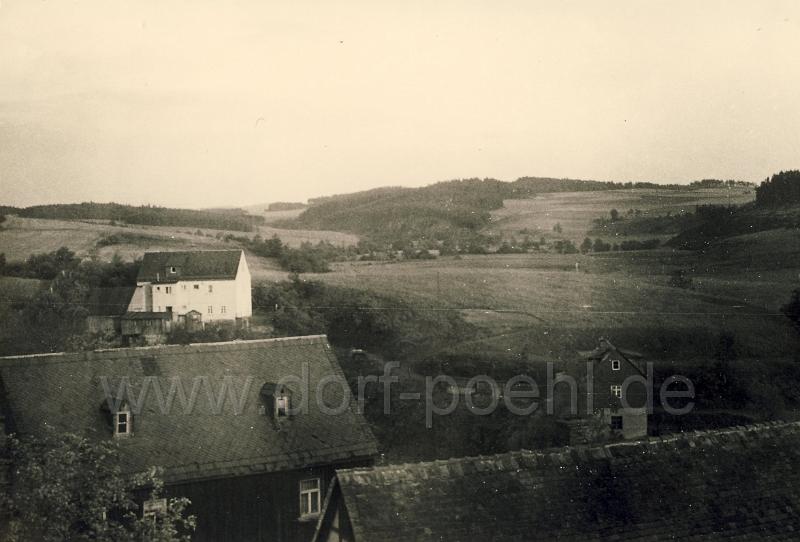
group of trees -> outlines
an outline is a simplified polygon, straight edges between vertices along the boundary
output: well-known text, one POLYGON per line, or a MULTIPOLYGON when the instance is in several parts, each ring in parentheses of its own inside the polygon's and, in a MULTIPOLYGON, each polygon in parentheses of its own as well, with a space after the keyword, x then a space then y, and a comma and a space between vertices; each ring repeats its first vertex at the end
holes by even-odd
POLYGON ((598 238, 593 240, 586 236, 580 246, 581 253, 596 252, 623 251, 642 250, 650 250, 660 247, 660 239, 652 239, 640 241, 636 240, 626 240, 619 243, 610 243, 598 238))
POLYGON ((47 287, 40 290, 28 302, 11 304, 10 321, 5 322, 14 337, 14 351, 33 352, 73 350, 107 345, 102 337, 89 338, 85 334, 85 321, 88 314, 87 306, 91 289, 95 287, 117 287, 134 285, 140 261, 126 262, 115 255, 110 262, 90 260, 83 261, 67 248, 63 247, 53 252, 32 255, 23 262, 0 265, 0 274, 48 281, 47 287))
POLYGON ((708 179, 701 179, 703 180, 692 181, 688 186, 692 188, 712 188, 735 187, 751 187, 755 185, 751 182, 728 179, 730 180, 708 179))
POLYGON ((109 220, 122 223, 162 226, 196 227, 240 231, 253 231, 266 220, 262 216, 250 215, 239 209, 208 211, 169 208, 156 206, 135 206, 112 203, 103 203, 86 202, 78 204, 58 204, 33 206, 15 210, 16 214, 23 217, 34 218, 77 220, 109 220))
POLYGON ((81 540, 113 540, 123 542, 151 541, 155 542, 190 541, 197 519, 188 513, 189 500, 184 498, 168 498, 165 511, 154 517, 143 517, 138 501, 164 498, 164 486, 160 470, 154 468, 134 476, 124 475, 121 469, 118 446, 109 440, 95 441, 74 434, 58 434, 54 432, 43 437, 7 438, 8 456, 13 465, 12 491, 0 493, 0 538, 9 542, 81 540))
POLYGON ((455 312, 421 310, 399 299, 358 289, 332 286, 317 281, 303 281, 295 274, 290 281, 256 286, 253 290, 253 305, 269 322, 278 336, 288 336, 324 333, 335 346, 363 348, 389 356, 393 359, 403 358, 414 354, 429 353, 473 335, 475 331, 455 312))
POLYGON ((0 254, 0 274, 7 276, 12 276, 45 280, 53 280, 60 277, 68 277, 86 286, 111 287, 135 284, 136 275, 141 261, 127 262, 123 261, 118 255, 114 255, 109 263, 96 260, 83 260, 77 257, 74 252, 64 246, 52 252, 32 254, 24 262, 7 262, 4 254, 0 254))
POLYGON ((299 248, 294 248, 283 243, 275 234, 272 238, 264 239, 258 234, 251 239, 244 236, 235 236, 228 234, 223 239, 227 241, 236 241, 258 256, 277 259, 282 268, 293 273, 322 273, 330 271, 329 263, 335 261, 342 261, 355 258, 357 250, 353 247, 338 247, 328 242, 320 241, 315 245, 309 242, 303 242, 299 248))
POLYGON ((765 180, 756 189, 756 203, 758 206, 773 207, 800 203, 800 170, 791 170, 789 171, 782 171, 765 180))

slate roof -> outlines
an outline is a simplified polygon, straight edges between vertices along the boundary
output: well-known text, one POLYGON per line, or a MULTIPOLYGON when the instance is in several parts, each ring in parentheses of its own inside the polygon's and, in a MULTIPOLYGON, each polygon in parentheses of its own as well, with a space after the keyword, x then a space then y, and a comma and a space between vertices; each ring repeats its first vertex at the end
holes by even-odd
POLYGON ((524 451, 497 455, 402 465, 337 471, 338 482, 357 542, 392 540, 596 541, 721 540, 800 540, 800 423, 772 423, 590 447, 576 447, 538 452, 524 451))
MULTIPOLYGON (((317 383, 326 375, 344 376, 324 335, 293 338, 121 349, 69 354, 48 354, 0 358, 0 377, 14 425, 20 434, 41 434, 49 428, 86 435, 98 439, 114 439, 119 444, 125 472, 139 472, 153 465, 165 466, 165 480, 177 482, 293 469, 376 455, 376 442, 362 417, 349 408, 339 415, 325 415, 315 401, 317 383), (195 377, 207 377, 213 393, 209 399, 206 384, 201 382, 192 414, 187 414, 177 397, 171 411, 162 414, 152 381, 141 413, 133 415, 133 437, 114 438, 107 412, 102 411, 106 396, 101 379, 106 376, 114 397, 121 377, 129 377, 137 399, 147 376, 156 378, 166 399, 172 378, 179 376, 188 399, 195 377), (279 425, 264 413, 260 393, 263 383, 274 383, 289 375, 303 376, 305 364, 311 391, 308 409, 279 425), (237 399, 248 389, 243 410, 237 414, 230 392, 216 415, 213 401, 226 378, 237 399)), ((338 384, 324 387, 326 405, 341 405, 343 390, 338 384)), ((286 385, 298 401, 304 392, 298 383, 286 385)))
POLYGON ((178 280, 231 280, 236 278, 240 258, 242 254, 242 250, 209 250, 205 251, 183 251, 145 252, 137 277, 137 282, 174 282, 178 280), (179 268, 179 277, 166 277, 166 269, 172 266, 179 268))
POLYGON ((121 316, 126 312, 130 301, 136 288, 135 286, 125 286, 123 287, 92 288, 89 293, 86 305, 89 315, 96 316, 121 316))
POLYGON ((605 358, 607 354, 615 352, 638 371, 643 374, 646 374, 639 360, 644 356, 640 353, 625 349, 619 348, 614 345, 607 338, 600 338, 598 342, 598 346, 592 350, 588 351, 579 351, 578 354, 583 360, 599 361, 605 358))

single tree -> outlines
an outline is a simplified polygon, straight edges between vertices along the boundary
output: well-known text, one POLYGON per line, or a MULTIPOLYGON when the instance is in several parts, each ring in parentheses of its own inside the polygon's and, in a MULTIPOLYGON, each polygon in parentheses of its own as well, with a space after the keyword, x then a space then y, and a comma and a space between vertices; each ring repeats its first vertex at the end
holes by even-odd
POLYGON ((611 220, 612 222, 616 222, 619 218, 619 213, 617 209, 611 209, 610 214, 611 220))
POLYGON ((593 244, 591 239, 587 237, 586 236, 580 246, 580 250, 582 253, 586 253, 592 250, 592 248, 593 244))

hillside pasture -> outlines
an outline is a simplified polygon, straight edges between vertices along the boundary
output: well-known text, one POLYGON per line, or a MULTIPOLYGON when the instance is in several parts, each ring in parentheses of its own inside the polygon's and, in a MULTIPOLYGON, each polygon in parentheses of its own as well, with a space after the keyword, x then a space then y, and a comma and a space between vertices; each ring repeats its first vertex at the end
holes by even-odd
POLYGON ((486 228, 486 232, 501 235, 504 239, 513 236, 519 238, 524 235, 521 231, 526 230, 533 236, 553 237, 553 227, 559 223, 563 232, 556 236, 580 241, 592 227, 592 221, 601 217, 608 217, 611 209, 617 209, 622 216, 630 209, 640 209, 644 215, 659 215, 692 211, 696 205, 713 204, 740 204, 754 201, 754 191, 746 187, 729 188, 680 190, 670 189, 629 189, 583 192, 542 193, 531 199, 510 199, 504 201, 504 207, 491 212, 491 224, 486 228))
POLYGON ((276 235, 287 245, 297 247, 306 242, 316 243, 326 241, 338 245, 349 245, 358 243, 358 236, 336 232, 279 229, 263 226, 256 232, 246 233, 207 229, 195 229, 160 226, 121 225, 99 220, 61 220, 24 218, 11 215, 0 230, 0 252, 5 253, 7 261, 21 261, 34 253, 49 252, 65 246, 83 258, 95 253, 102 259, 110 259, 116 252, 127 261, 140 257, 144 251, 171 250, 207 250, 233 248, 239 245, 220 239, 228 234, 251 237, 259 234, 266 239, 276 235), (104 244, 110 236, 116 236, 120 242, 104 244))
POLYGON ((335 264, 333 273, 304 276, 330 284, 358 288, 403 299, 420 310, 457 311, 482 331, 469 345, 453 345, 452 350, 523 355, 529 359, 550 359, 574 356, 575 350, 591 348, 599 335, 611 336, 631 348, 644 350, 654 356, 668 358, 676 355, 694 357, 708 355, 713 351, 713 342, 722 331, 732 331, 745 344, 748 355, 770 357, 789 356, 797 344, 792 330, 776 310, 762 302, 764 292, 776 285, 767 281, 747 297, 734 283, 716 282, 713 288, 705 288, 705 282, 713 279, 700 277, 699 287, 695 289, 669 287, 669 273, 693 262, 692 253, 666 251, 643 251, 645 261, 636 263, 636 253, 619 253, 622 260, 581 255, 571 256, 548 254, 472 256, 459 259, 447 258, 422 262, 378 263, 350 262, 335 264), (661 252, 664 262, 653 262, 651 252, 661 252))

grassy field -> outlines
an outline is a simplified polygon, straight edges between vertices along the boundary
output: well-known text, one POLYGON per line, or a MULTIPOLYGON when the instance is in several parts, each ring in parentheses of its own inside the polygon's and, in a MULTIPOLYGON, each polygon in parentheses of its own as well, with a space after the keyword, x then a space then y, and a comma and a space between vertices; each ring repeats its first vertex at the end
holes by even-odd
POLYGON ((594 219, 609 216, 610 210, 614 208, 624 215, 628 209, 641 210, 644 215, 658 215, 693 210, 696 205, 707 204, 740 204, 754 200, 754 190, 744 187, 734 187, 730 189, 673 190, 639 189, 579 192, 545 193, 531 199, 505 200, 503 208, 492 212, 492 223, 487 232, 502 235, 505 239, 513 235, 520 239, 522 230, 528 230, 532 235, 550 237, 556 224, 561 224, 563 237, 580 242, 590 229, 594 219))
POLYGON ((197 229, 139 225, 123 226, 95 221, 73 221, 23 218, 10 215, 0 231, 0 252, 5 253, 8 261, 23 260, 33 253, 49 252, 65 246, 80 256, 87 256, 97 249, 97 254, 105 260, 117 253, 126 260, 133 260, 147 250, 185 250, 192 249, 205 250, 231 248, 231 244, 217 239, 217 235, 233 234, 253 236, 257 233, 266 238, 276 235, 285 243, 295 247, 304 242, 326 241, 339 245, 350 245, 358 242, 358 236, 336 232, 278 229, 262 225, 259 231, 247 234, 202 228, 202 235, 197 235, 197 229), (98 241, 111 234, 117 234, 125 237, 124 242, 97 248, 98 241))
POLYGON ((599 335, 611 336, 632 349, 642 349, 657 357, 706 355, 711 345, 699 350, 696 341, 712 341, 722 331, 732 331, 745 342, 745 349, 751 356, 780 357, 790 354, 797 345, 792 331, 777 308, 788 299, 793 279, 787 272, 763 271, 759 282, 736 274, 696 269, 693 289, 669 287, 670 271, 698 266, 695 254, 664 250, 609 254, 600 256, 540 254, 475 256, 389 264, 337 263, 332 273, 307 276, 330 284, 359 288, 398 297, 424 310, 456 310, 484 332, 472 345, 457 345, 465 351, 509 352, 547 359, 573 356, 576 349, 589 349, 599 335))
MULTIPOLYGON (((545 359, 574 356, 575 350, 590 348, 599 335, 606 335, 633 349, 640 349, 657 358, 710 356, 719 333, 733 331, 740 340, 742 353, 753 358, 791 356, 799 344, 779 309, 797 285, 800 238, 794 230, 775 230, 727 239, 707 254, 667 249, 582 255, 535 254, 446 257, 428 261, 336 263, 331 273, 305 276, 328 284, 358 288, 397 297, 425 310, 457 311, 481 330, 472 343, 453 346, 471 352, 507 353, 545 359), (670 287, 670 274, 680 268, 693 280, 692 289, 670 287)), ((519 230, 537 231, 550 237, 554 223, 563 227, 562 236, 580 241, 592 225, 592 221, 615 208, 623 213, 632 208, 651 215, 692 211, 697 204, 744 203, 753 200, 752 189, 741 188, 682 191, 647 189, 544 194, 531 200, 506 200, 504 208, 493 213, 492 232, 520 237, 519 230)), ((278 280, 281 273, 269 272, 263 279, 278 280)))

